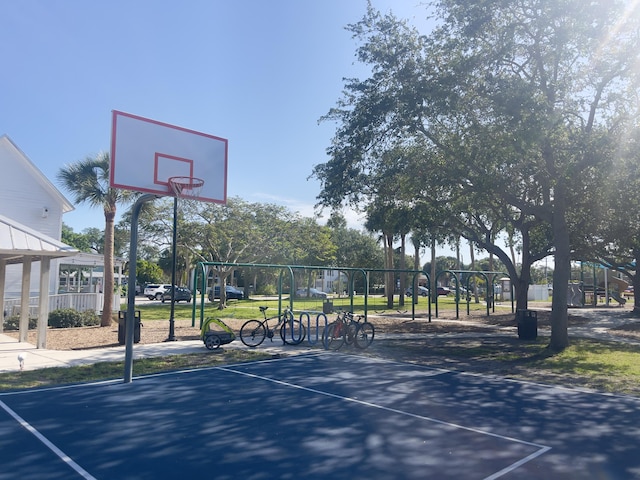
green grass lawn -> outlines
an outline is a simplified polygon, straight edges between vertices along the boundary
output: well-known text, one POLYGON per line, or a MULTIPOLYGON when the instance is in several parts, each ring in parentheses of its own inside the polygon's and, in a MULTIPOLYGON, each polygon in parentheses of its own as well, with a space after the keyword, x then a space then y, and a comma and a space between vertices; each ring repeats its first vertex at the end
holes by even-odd
MULTIPOLYGON (((204 318, 210 317, 246 319, 262 318, 259 306, 267 306, 269 316, 277 315, 279 302, 273 297, 263 298, 257 297, 245 300, 227 300, 227 307, 223 310, 218 310, 219 302, 204 301, 204 318)), ((397 313, 398 311, 410 313, 412 309, 411 298, 407 297, 403 306, 399 306, 398 297, 394 297, 394 306, 388 309, 386 297, 378 296, 367 297, 367 309, 369 313, 382 313, 386 312, 397 313)), ((146 320, 167 320, 170 304, 137 304, 136 309, 141 311, 141 319, 146 320)), ((334 311, 347 310, 361 314, 365 312, 364 296, 356 296, 353 300, 353 309, 350 297, 335 298, 329 299, 333 304, 334 311)), ((294 312, 323 312, 323 299, 301 299, 295 298, 294 303, 294 312)), ((175 319, 191 319, 193 306, 189 304, 181 303, 175 305, 175 319)), ((438 298, 438 311, 455 311, 455 297, 451 296, 438 298)), ((429 305, 426 298, 420 297, 414 311, 418 314, 424 314, 428 312, 429 305)), ((486 304, 480 303, 469 303, 469 311, 486 311, 486 304)), ((510 304, 503 304, 496 307, 496 312, 511 312, 510 304)), ((196 297, 196 321, 199 322, 200 314, 200 299, 196 297)), ((459 310, 461 314, 466 313, 467 303, 459 303, 459 310)), ((282 308, 289 306, 289 297, 282 297, 282 308)), ((432 316, 435 316, 436 306, 432 302, 431 307, 432 316)), ((127 306, 123 303, 122 310, 126 310, 127 306)))
MULTIPOLYGON (((124 362, 105 362, 95 364, 72 367, 54 367, 37 370, 21 371, 0 374, 0 391, 16 390, 41 387, 115 379, 122 379, 124 371, 124 362)), ((256 350, 221 349, 213 352, 138 359, 133 362, 133 375, 138 376, 168 371, 216 366, 271 358, 270 354, 256 350)))
POLYGON ((584 377, 589 379, 588 386, 601 390, 626 393, 637 392, 640 387, 640 349, 637 345, 605 342, 586 339, 576 339, 571 342, 570 347, 562 352, 547 357, 540 361, 540 366, 551 371, 558 371, 574 377, 584 377))

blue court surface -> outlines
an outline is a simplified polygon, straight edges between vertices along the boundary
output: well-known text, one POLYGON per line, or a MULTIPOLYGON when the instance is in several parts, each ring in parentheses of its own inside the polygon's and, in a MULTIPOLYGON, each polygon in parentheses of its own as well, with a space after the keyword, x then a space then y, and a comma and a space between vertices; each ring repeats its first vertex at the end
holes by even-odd
POLYGON ((368 479, 623 479, 640 477, 640 400, 632 397, 599 394, 348 355, 323 353, 137 378, 132 383, 110 382, 0 394, 0 479, 188 479, 368 479))

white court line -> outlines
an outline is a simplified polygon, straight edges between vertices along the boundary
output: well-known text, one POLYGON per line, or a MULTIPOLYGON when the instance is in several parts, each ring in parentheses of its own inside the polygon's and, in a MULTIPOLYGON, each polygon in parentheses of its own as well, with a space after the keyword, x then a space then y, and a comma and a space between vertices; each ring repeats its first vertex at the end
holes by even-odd
POLYGON ((307 387, 246 372, 227 367, 215 367, 218 369, 241 375, 274 383, 280 385, 346 401, 381 410, 422 420, 471 432, 533 447, 540 449, 497 472, 482 480, 494 480, 518 468, 528 462, 549 451, 552 447, 539 444, 478 429, 440 420, 434 418, 416 414, 368 402, 361 400, 307 387))
POLYGON ((24 428, 32 434, 64 462, 70 466, 74 470, 82 477, 88 480, 98 480, 90 474, 50 441, 36 429, 27 422, 9 407, 4 402, 0 401, 0 407, 3 409, 12 417, 24 428))

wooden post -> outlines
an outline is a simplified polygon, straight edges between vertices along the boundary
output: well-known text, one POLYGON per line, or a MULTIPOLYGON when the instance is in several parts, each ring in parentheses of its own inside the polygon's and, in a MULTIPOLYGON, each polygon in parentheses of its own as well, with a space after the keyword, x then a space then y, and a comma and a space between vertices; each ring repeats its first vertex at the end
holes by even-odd
POLYGON ((49 291, 50 269, 51 259, 47 256, 41 256, 41 263, 39 297, 38 319, 37 328, 37 340, 36 345, 38 349, 42 349, 46 348, 46 338, 48 322, 49 304, 49 291))

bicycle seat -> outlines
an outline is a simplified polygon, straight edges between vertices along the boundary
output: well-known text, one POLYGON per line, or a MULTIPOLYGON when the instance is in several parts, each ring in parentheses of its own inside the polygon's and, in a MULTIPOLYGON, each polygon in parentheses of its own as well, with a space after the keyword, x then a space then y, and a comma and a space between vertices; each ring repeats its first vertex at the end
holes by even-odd
POLYGON ((261 312, 265 312, 268 308, 268 306, 260 306, 259 308, 261 312))

